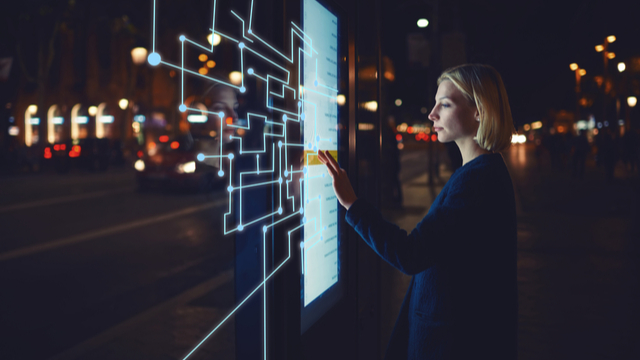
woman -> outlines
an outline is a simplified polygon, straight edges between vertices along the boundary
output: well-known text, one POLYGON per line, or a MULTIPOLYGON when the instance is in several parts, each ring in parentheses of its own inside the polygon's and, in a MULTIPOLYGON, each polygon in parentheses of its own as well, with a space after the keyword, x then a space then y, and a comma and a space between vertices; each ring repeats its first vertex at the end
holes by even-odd
POLYGON ((509 148, 514 130, 507 95, 500 76, 494 68, 486 65, 466 64, 446 70, 439 78, 435 106, 429 116, 441 142, 455 141, 462 155, 464 165, 454 172, 431 206, 428 213, 410 234, 382 218, 380 212, 364 200, 357 198, 345 172, 327 152, 319 152, 318 157, 327 167, 333 179, 333 187, 340 202, 347 210, 346 219, 376 253, 400 271, 413 276, 387 349, 385 359, 472 359, 477 358, 516 359, 517 323, 516 251, 516 216, 514 194, 510 176, 500 152, 509 148))

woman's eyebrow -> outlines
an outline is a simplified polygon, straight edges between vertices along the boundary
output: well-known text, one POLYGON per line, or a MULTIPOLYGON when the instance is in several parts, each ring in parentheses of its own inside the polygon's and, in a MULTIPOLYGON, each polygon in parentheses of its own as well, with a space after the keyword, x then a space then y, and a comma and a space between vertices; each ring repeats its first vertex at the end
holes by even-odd
POLYGON ((438 99, 439 100, 447 99, 451 100, 449 97, 445 96, 438 99))

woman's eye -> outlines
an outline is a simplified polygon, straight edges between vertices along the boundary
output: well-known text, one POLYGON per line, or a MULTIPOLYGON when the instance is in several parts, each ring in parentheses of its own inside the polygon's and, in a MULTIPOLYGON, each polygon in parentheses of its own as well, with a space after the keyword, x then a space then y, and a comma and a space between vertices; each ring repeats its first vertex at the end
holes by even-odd
POLYGON ((442 104, 442 106, 446 108, 450 106, 447 104, 442 104))

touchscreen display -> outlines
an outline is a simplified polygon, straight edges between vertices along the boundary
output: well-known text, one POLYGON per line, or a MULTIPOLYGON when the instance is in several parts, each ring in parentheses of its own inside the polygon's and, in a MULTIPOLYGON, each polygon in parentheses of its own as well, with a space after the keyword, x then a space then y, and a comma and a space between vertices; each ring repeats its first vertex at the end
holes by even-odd
POLYGON ((337 161, 338 139, 338 63, 340 54, 338 54, 338 18, 316 0, 303 0, 303 30, 305 35, 304 52, 312 56, 304 56, 302 82, 302 122, 304 145, 303 196, 305 220, 303 241, 301 245, 303 282, 303 303, 305 307, 318 298, 334 284, 338 282, 339 261, 338 222, 338 202, 332 187, 332 180, 325 166, 317 158, 317 150, 328 150, 337 161))

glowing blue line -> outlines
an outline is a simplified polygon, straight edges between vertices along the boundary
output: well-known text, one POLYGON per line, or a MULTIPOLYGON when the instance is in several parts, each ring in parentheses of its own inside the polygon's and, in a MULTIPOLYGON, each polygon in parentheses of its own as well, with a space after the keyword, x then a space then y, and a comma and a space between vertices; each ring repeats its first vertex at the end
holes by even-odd
POLYGON ((176 66, 178 65, 171 64, 165 61, 161 60, 161 63, 174 68, 183 70, 189 73, 205 78, 205 79, 220 83, 239 90, 239 87, 234 85, 220 80, 205 76, 196 72, 186 69, 187 68, 176 66))
POLYGON ((243 305, 246 301, 272 277, 290 258, 290 249, 291 245, 289 242, 289 256, 273 271, 263 280, 263 282, 258 285, 246 298, 228 315, 200 342, 183 360, 185 360, 200 346, 232 315, 237 311, 239 307, 243 305))
MULTIPOLYGON (((220 36, 228 39, 237 43, 239 43, 239 40, 237 40, 234 38, 228 35, 226 35, 218 31, 214 32, 220 35, 220 36)), ((208 29, 212 31, 213 34, 213 29, 208 29)), ((212 38, 212 42, 213 44, 213 40, 212 38)))
POLYGON ((319 83, 319 86, 326 88, 335 92, 338 92, 338 90, 327 86, 319 83))
POLYGON ((184 69, 185 71, 184 64, 184 41, 181 41, 182 52, 181 56, 182 60, 181 72, 181 83, 182 93, 181 104, 184 104, 184 69))
POLYGON ((253 4, 253 0, 251 2, 250 13, 249 30, 253 29, 252 28, 251 25, 252 27, 252 20, 253 4))
POLYGON ((304 92, 305 91, 308 91, 313 92, 318 94, 332 99, 337 100, 337 97, 333 97, 310 89, 306 87, 303 87, 304 92))
POLYGON ((152 48, 152 52, 155 53, 155 29, 156 11, 156 0, 154 0, 153 5, 153 27, 152 34, 153 32, 152 48))
POLYGON ((304 147, 304 144, 300 144, 288 143, 283 143, 283 147, 284 145, 289 146, 295 146, 304 147))
POLYGON ((281 53, 273 47, 256 35, 255 31, 252 30, 252 35, 261 42, 275 52, 281 56, 288 61, 292 63, 293 61, 286 56, 282 53, 281 53))
POLYGON ((264 78, 258 75, 254 72, 252 75, 260 79, 265 82, 267 81, 266 78, 264 78))
MULTIPOLYGON (((234 188, 234 190, 237 189, 245 189, 263 185, 273 184, 279 182, 276 180, 272 181, 270 181, 266 182, 253 184, 241 186, 241 187, 234 188)), ((245 174, 254 174, 258 175, 261 173, 259 172, 255 173, 242 173, 245 174)))
POLYGON ((250 39, 245 36, 244 20, 239 16, 232 10, 231 9, 231 13, 237 17, 242 23, 242 30, 243 38, 247 40, 252 43, 253 43, 253 40, 250 39))
MULTIPOLYGON (((289 76, 290 72, 283 67, 277 64, 271 60, 265 57, 254 50, 247 46, 244 48, 250 51, 256 55, 262 58, 266 61, 277 67, 283 71, 287 73, 287 78, 289 78, 289 76)), ((288 81, 280 80, 283 83, 288 83, 288 81)))
POLYGON ((310 37, 302 30, 293 22, 291 22, 292 25, 306 37, 308 37, 310 39, 310 43, 309 43, 311 50, 317 54, 320 54, 313 48, 312 43, 312 38, 310 37))
POLYGON ((190 43, 206 51, 211 52, 211 50, 210 49, 199 44, 185 37, 185 40, 190 43))
POLYGON ((211 40, 211 47, 210 52, 213 52, 214 47, 213 42, 214 42, 213 40, 215 33, 214 28, 215 30, 215 23, 216 5, 216 0, 214 0, 213 5, 213 10, 212 23, 211 32, 212 36, 211 40))
POLYGON ((228 155, 204 155, 204 158, 228 158, 228 155))

